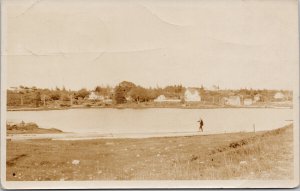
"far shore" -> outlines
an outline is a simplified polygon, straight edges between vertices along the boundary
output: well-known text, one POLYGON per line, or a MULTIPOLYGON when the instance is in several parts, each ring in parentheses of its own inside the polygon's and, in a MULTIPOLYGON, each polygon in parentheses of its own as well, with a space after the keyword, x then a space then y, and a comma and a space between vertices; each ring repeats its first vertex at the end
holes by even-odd
POLYGON ((291 109, 294 107, 291 105, 270 105, 272 104, 264 105, 260 105, 242 106, 244 105, 239 106, 219 105, 158 105, 136 104, 123 104, 121 105, 100 106, 94 105, 96 106, 86 105, 81 105, 66 107, 7 107, 7 111, 40 111, 55 110, 59 110, 80 109, 104 109, 108 108, 115 109, 146 109, 161 108, 182 109, 229 109, 242 108, 249 109, 261 108, 270 109, 291 109))

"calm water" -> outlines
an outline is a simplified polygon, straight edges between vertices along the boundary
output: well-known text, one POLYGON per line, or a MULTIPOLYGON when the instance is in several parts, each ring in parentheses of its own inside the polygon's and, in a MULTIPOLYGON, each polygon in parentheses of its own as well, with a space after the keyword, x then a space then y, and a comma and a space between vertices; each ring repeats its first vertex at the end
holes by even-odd
POLYGON ((200 117, 204 120, 204 131, 210 133, 217 133, 243 131, 253 131, 253 125, 255 124, 256 131, 263 130, 267 130, 281 127, 291 122, 285 120, 290 120, 293 118, 292 113, 292 109, 158 109, 80 109, 62 110, 40 111, 17 111, 7 112, 7 122, 21 122, 22 120, 26 122, 36 122, 40 127, 47 128, 56 128, 68 132, 88 133, 93 132, 108 134, 137 133, 181 132, 193 132, 198 130, 198 121, 200 117))

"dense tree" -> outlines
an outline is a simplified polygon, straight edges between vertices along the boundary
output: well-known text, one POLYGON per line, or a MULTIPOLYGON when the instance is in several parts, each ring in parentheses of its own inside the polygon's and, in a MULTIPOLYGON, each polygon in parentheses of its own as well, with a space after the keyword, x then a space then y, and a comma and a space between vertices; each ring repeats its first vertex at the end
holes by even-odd
POLYGON ((121 86, 119 85, 115 87, 114 94, 114 99, 116 103, 117 104, 121 104, 126 103, 126 90, 121 86))
POLYGON ((168 86, 163 89, 163 94, 168 97, 181 98, 185 90, 185 88, 181 85, 174 85, 172 86, 168 86))
POLYGON ((140 86, 135 86, 137 87, 132 88, 128 94, 134 101, 138 103, 141 102, 145 102, 150 100, 150 98, 149 91, 146 89, 140 86))
POLYGON ((105 87, 97 86, 94 91, 99 93, 99 94, 103 96, 107 96, 110 97, 111 89, 111 88, 107 86, 108 87, 105 87))
POLYGON ((153 100, 158 97, 158 96, 162 94, 162 92, 163 92, 161 88, 154 88, 156 89, 149 88, 148 90, 147 88, 149 99, 149 100, 153 100))
POLYGON ((64 94, 61 94, 60 99, 63 101, 70 101, 70 95, 66 93, 62 93, 64 94))
POLYGON ((118 83, 120 84, 116 86, 114 92, 114 98, 116 103, 119 104, 126 103, 126 97, 129 96, 128 93, 131 89, 136 87, 136 85, 134 83, 126 81, 122 81, 124 82, 118 83))
POLYGON ((60 92, 58 91, 52 91, 49 96, 50 96, 50 99, 53 100, 59 100, 60 98, 60 92))
POLYGON ((126 81, 121 82, 119 85, 119 86, 123 88, 124 91, 125 89, 126 94, 133 88, 137 86, 134 84, 134 83, 126 81))
POLYGON ((89 91, 88 91, 84 88, 80 90, 75 94, 76 99, 77 98, 81 98, 84 99, 85 97, 89 95, 89 91))

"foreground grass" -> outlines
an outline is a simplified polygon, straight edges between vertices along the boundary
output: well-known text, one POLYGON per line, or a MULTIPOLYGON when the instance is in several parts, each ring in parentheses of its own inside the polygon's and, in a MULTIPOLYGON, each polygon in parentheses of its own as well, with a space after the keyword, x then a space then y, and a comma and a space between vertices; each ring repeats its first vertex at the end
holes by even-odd
POLYGON ((7 180, 190 180, 194 179, 197 180, 214 179, 218 180, 235 179, 293 179, 293 126, 290 125, 273 131, 252 133, 234 133, 228 134, 182 137, 134 139, 108 139, 90 140, 70 141, 36 140, 14 141, 7 141, 7 180))

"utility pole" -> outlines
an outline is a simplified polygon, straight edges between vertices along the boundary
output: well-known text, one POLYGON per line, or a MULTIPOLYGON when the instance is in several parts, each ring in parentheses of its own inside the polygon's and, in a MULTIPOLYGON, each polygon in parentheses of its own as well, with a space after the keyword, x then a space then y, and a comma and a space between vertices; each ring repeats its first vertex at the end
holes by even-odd
POLYGON ((20 105, 22 106, 24 103, 23 98, 25 97, 23 97, 25 93, 24 91, 18 91, 18 92, 20 95, 20 103, 21 101, 20 105))
POLYGON ((73 104, 73 94, 70 94, 70 106, 74 105, 73 104))
POLYGON ((45 108, 46 105, 46 95, 44 93, 43 98, 43 104, 45 108))
POLYGON ((21 93, 21 107, 23 104, 23 95, 21 93))
POLYGON ((242 101, 241 105, 244 105, 244 97, 245 96, 241 95, 241 103, 242 101))

